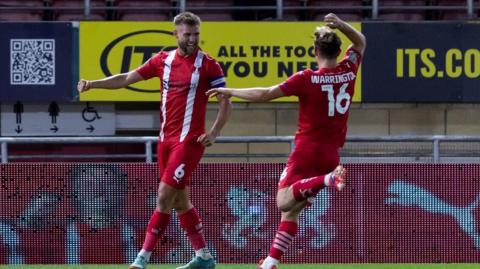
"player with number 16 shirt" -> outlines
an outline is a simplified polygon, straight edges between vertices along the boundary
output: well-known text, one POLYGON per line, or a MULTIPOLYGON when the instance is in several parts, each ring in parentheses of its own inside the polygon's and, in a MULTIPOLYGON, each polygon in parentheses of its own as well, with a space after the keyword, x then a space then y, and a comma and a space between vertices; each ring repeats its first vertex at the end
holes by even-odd
POLYGON ((299 111, 298 128, 295 138, 295 147, 288 160, 279 182, 277 194, 277 206, 282 212, 280 225, 271 246, 268 257, 260 263, 258 269, 276 269, 282 256, 291 243, 297 232, 298 215, 306 207, 319 191, 327 186, 332 186, 340 191, 345 185, 346 171, 339 163, 339 150, 344 144, 347 131, 347 120, 354 90, 356 76, 366 44, 366 40, 364 36, 350 25, 339 18, 334 14, 327 14, 325 18, 326 26, 316 28, 314 35, 315 58, 318 65, 318 70, 306 70, 298 72, 279 85, 263 88, 259 87, 244 89, 219 88, 208 90, 207 95, 214 96, 218 94, 230 95, 253 101, 266 101, 285 96, 297 96, 299 100, 299 111), (337 57, 340 53, 341 40, 335 32, 336 28, 348 37, 353 44, 347 49, 343 59, 337 63, 337 57))

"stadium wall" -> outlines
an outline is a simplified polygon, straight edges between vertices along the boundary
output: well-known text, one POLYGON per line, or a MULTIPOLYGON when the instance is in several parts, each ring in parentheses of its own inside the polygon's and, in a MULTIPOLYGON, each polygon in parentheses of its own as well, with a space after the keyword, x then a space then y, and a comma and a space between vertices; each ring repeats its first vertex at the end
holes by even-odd
MULTIPOLYGON (((348 124, 348 135, 359 136, 397 136, 420 135, 468 135, 475 136, 480 134, 480 104, 473 103, 465 104, 439 103, 435 104, 415 103, 352 103, 348 124)), ((234 104, 234 110, 229 121, 222 131, 222 135, 292 135, 296 132, 298 114, 297 103, 238 103, 234 104)), ((206 149, 206 153, 227 153, 231 152, 254 153, 278 153, 287 154, 291 151, 289 145, 285 143, 258 143, 242 144, 217 144, 206 149)), ((287 158, 204 158, 203 162, 233 162, 237 161, 262 162, 284 162, 287 158)), ((217 104, 210 104, 207 114, 207 126, 211 126, 215 118, 217 104)), ((153 111, 152 115, 157 117, 158 111, 153 111)))
MULTIPOLYGON (((349 186, 342 192, 323 190, 312 204, 300 217, 299 233, 285 257, 285 262, 304 263, 480 263, 480 201, 479 188, 480 165, 378 164, 349 164, 349 186)), ((129 263, 141 246, 147 221, 154 207, 158 180, 156 166, 152 164, 130 163, 85 164, 77 163, 23 164, 0 165, 1 190, 0 195, 0 264, 129 263)), ((220 263, 253 263, 266 254, 280 218, 274 203, 277 181, 283 168, 282 164, 212 164, 200 164, 192 177, 192 199, 203 219, 208 243, 220 263)), ((193 252, 175 217, 153 255, 153 263, 182 263, 190 259, 193 252)))
MULTIPOLYGON (((480 131, 480 124, 478 99, 480 95, 475 84, 480 75, 480 54, 477 44, 478 23, 460 22, 397 23, 377 22, 365 22, 353 24, 365 33, 369 42, 352 107, 349 123, 349 135, 477 135, 480 131)), ((41 23, 9 23, 1 22, 0 26, 4 35, 0 45, 2 56, 12 61, 3 61, 0 65, 3 77, 0 89, 0 101, 4 104, 20 102, 31 103, 42 103, 58 102, 62 108, 59 115, 61 121, 64 110, 62 106, 80 102, 75 92, 76 81, 80 76, 90 79, 98 78, 135 67, 144 61, 146 52, 153 48, 164 48, 174 45, 174 39, 167 34, 171 27, 170 23, 123 22, 41 23), (57 72, 47 72, 53 79, 44 84, 35 73, 42 70, 31 64, 24 68, 11 59, 15 57, 30 59, 39 46, 18 51, 14 45, 28 40, 44 42, 56 39, 56 58, 44 57, 57 72), (145 38, 137 31, 163 30, 145 38), (22 73, 26 79, 19 81, 13 80, 16 71, 22 73), (71 42, 65 38, 72 34, 71 42), (106 60, 102 66, 102 54, 106 60), (93 47, 91 40, 96 40, 93 47)), ((230 86, 270 85, 283 81, 289 73, 304 67, 309 67, 309 55, 301 52, 307 51, 311 43, 311 32, 316 23, 308 22, 255 22, 256 31, 252 33, 252 22, 205 22, 202 26, 202 48, 229 67, 227 81, 230 86), (253 66, 265 61, 271 72, 262 77, 260 70, 257 77, 251 71, 247 77, 243 75, 241 66, 253 66), (278 72, 275 66, 296 66, 287 72, 278 72), (255 54, 251 47, 262 45, 265 52, 255 54), (300 57, 286 47, 296 48, 300 57), (235 65, 239 66, 234 73, 235 65)), ((279 103, 243 103, 235 101, 235 112, 221 135, 291 135, 296 131, 297 105, 296 100, 285 100, 279 103)), ((158 93, 149 93, 154 97, 144 97, 145 93, 128 90, 121 90, 112 95, 124 99, 115 101, 101 91, 96 95, 84 95, 80 100, 115 102, 115 134, 157 134, 159 125, 158 93)), ((263 145, 236 144, 230 145, 223 144, 207 150, 214 152, 228 152, 232 150, 244 152, 289 153, 288 145, 267 144, 263 145)), ((210 103, 207 117, 208 124, 212 124, 216 111, 216 103, 210 103)), ((257 161, 269 162, 284 161, 284 158, 266 158, 257 161)), ((150 85, 151 90, 158 86, 158 81, 150 85)), ((209 159, 208 161, 230 161, 222 159, 209 159)), ((2 123, 2 128, 15 124, 2 123)), ((235 161, 250 161, 250 159, 235 159, 235 161)), ((47 56, 45 45, 42 55, 47 56)))

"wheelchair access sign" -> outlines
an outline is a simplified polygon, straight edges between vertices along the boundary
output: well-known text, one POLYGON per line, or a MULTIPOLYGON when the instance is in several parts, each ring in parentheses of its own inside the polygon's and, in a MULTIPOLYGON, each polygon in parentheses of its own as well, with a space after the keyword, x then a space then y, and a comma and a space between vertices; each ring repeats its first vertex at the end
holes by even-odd
POLYGON ((1 111, 1 136, 86 136, 115 135, 115 116, 113 104, 95 103, 66 103, 62 104, 53 102, 42 104, 34 104, 18 102, 10 104, 2 104, 1 111))

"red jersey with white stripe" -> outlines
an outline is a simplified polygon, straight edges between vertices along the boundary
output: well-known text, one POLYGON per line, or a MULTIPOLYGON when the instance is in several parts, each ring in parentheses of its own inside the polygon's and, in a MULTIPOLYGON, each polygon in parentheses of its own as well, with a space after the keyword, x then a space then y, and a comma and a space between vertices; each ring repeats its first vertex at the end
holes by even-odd
POLYGON ((182 56, 175 50, 167 52, 163 51, 157 54, 136 70, 144 79, 149 79, 153 77, 159 77, 162 92, 161 113, 160 141, 173 140, 182 142, 187 141, 204 133, 205 131, 205 121, 206 109, 208 98, 205 93, 209 88, 225 86, 225 80, 222 69, 216 61, 198 48, 195 53, 187 56, 182 56))
POLYGON ((280 88, 286 96, 296 95, 299 99, 299 112, 298 129, 296 135, 296 142, 310 142, 335 145, 335 146, 342 147, 344 143, 347 131, 347 121, 349 113, 349 109, 352 99, 357 71, 361 61, 361 53, 350 47, 346 52, 345 58, 334 68, 323 68, 315 71, 308 69, 297 73, 293 75, 280 85, 280 88))

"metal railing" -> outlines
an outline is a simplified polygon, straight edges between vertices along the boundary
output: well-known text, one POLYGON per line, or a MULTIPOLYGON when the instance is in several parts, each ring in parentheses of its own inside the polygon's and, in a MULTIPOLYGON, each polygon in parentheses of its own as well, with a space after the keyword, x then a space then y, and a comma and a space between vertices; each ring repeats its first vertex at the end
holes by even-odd
POLYGON ((352 6, 346 5, 307 5, 308 1, 299 1, 297 6, 285 6, 283 0, 276 0, 276 5, 254 6, 227 6, 205 5, 201 6, 193 5, 189 5, 186 0, 172 1, 175 5, 169 6, 146 7, 138 6, 133 7, 109 5, 101 6, 91 6, 91 0, 84 0, 83 6, 70 6, 66 7, 60 6, 4 6, 0 5, 0 10, 16 10, 14 11, 23 10, 28 11, 32 10, 49 11, 83 11, 84 19, 89 19, 93 10, 94 11, 100 10, 107 11, 138 10, 160 11, 177 13, 187 10, 195 12, 196 11, 255 11, 259 12, 264 11, 276 11, 276 20, 282 20, 284 16, 285 11, 320 11, 331 12, 354 11, 365 11, 370 12, 371 17, 367 19, 378 19, 379 13, 382 11, 465 11, 466 19, 470 19, 474 18, 474 12, 480 10, 479 5, 475 5, 473 0, 465 0, 464 4, 454 5, 416 5, 412 6, 404 5, 388 5, 381 4, 382 0, 371 0, 369 4, 352 6))
MULTIPOLYGON (((21 159, 34 158, 138 158, 140 157, 145 158, 145 162, 150 163, 153 161, 153 144, 157 143, 158 137, 150 136, 144 136, 142 137, 0 137, 1 149, 1 162, 6 164, 9 160, 8 147, 9 144, 105 144, 109 143, 124 144, 144 144, 145 148, 144 154, 101 154, 81 154, 43 155, 32 155, 20 157, 21 159)), ((239 137, 231 136, 225 136, 216 138, 216 143, 275 143, 282 142, 289 143, 293 149, 293 136, 243 136, 239 137)), ((232 156, 243 156, 240 154, 232 154, 232 156)))
MULTIPOLYGON (((157 137, 149 136, 143 137, 0 137, 1 149, 1 163, 7 163, 11 157, 12 159, 45 158, 144 158, 147 163, 153 162, 154 156, 152 146, 157 143, 157 137), (144 153, 140 154, 70 154, 15 156, 9 156, 8 151, 8 146, 12 144, 108 144, 106 143, 125 144, 144 144, 144 153)), ((389 150, 388 156, 404 157, 407 156, 411 157, 420 154, 428 155, 429 159, 434 163, 439 163, 442 155, 441 148, 441 143, 453 142, 462 143, 480 143, 480 136, 367 136, 348 136, 345 146, 347 153, 343 157, 356 156, 360 158, 364 154, 366 158, 374 156, 386 156, 386 154, 381 152, 376 155, 371 153, 373 150, 368 148, 368 143, 374 143, 374 145, 381 143, 426 143, 429 145, 427 150, 422 153, 417 153, 415 144, 412 144, 412 149, 405 149, 403 145, 400 145, 401 150, 397 149, 389 150), (347 152, 353 150, 347 149, 356 143, 359 144, 367 144, 367 149, 355 155, 347 152)), ((288 143, 291 151, 294 146, 294 136, 223 136, 217 138, 216 143, 288 143)), ((253 157, 285 157, 285 154, 258 154, 253 157)), ((249 153, 230 153, 227 157, 249 157, 249 153)), ((223 157, 218 154, 205 157, 223 157)), ((469 150, 478 153, 475 149, 470 148, 469 150)))

